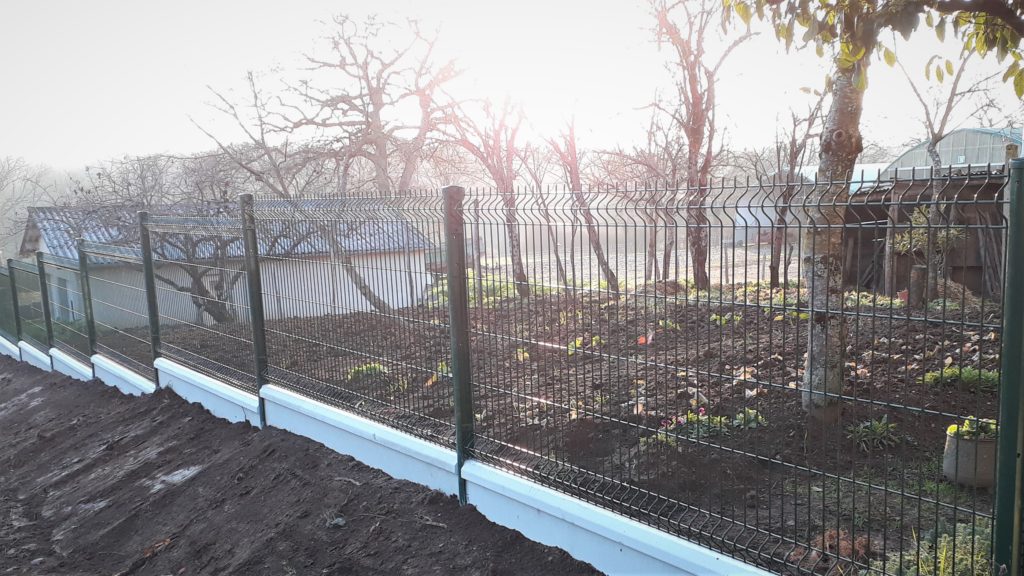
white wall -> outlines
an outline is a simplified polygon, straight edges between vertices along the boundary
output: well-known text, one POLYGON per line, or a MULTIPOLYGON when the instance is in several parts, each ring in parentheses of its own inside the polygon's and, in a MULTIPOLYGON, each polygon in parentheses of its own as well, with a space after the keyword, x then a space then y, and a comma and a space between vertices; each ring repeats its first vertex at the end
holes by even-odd
MULTIPOLYGON (((261 261, 261 270, 265 317, 269 319, 312 316, 371 310, 369 302, 360 295, 339 262, 325 258, 303 259, 266 258, 261 261)), ((380 253, 353 257, 353 264, 377 295, 393 306, 400 308, 417 303, 429 287, 431 275, 426 271, 425 252, 420 251, 408 253, 380 253)), ((119 328, 145 327, 147 323, 143 276, 139 268, 123 266, 95 266, 90 271, 93 308, 98 320, 107 325, 119 328)), ((196 322, 196 313, 189 294, 178 291, 159 279, 156 284, 160 314, 190 322, 196 322)), ((248 300, 244 276, 234 286, 229 302, 236 304, 235 313, 245 315, 248 300)), ((189 285, 189 280, 181 267, 174 265, 157 266, 157 273, 181 285, 189 285)), ((83 310, 78 280, 68 272, 69 304, 76 310, 83 310)), ((209 324, 213 320, 205 314, 202 322, 209 324)))

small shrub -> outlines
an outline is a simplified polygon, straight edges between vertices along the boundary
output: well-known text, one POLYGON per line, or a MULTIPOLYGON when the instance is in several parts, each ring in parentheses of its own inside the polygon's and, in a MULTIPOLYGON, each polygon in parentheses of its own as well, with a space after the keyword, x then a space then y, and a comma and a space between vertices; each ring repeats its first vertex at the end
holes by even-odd
POLYGON ((961 310, 961 302, 959 301, 946 298, 938 298, 927 303, 927 309, 932 312, 956 312, 961 310))
POLYGON ((742 315, 730 312, 724 315, 714 314, 710 315, 710 321, 721 327, 723 327, 731 323, 737 323, 742 319, 742 315))
POLYGON ((957 523, 952 535, 946 532, 921 537, 915 544, 916 553, 891 554, 884 560, 872 562, 872 569, 882 573, 897 576, 979 576, 991 574, 990 555, 992 543, 991 529, 983 521, 975 525, 967 523, 957 523))
POLYGON ((663 319, 658 321, 658 328, 668 331, 680 331, 680 326, 671 320, 667 319, 663 319))
POLYGON ((977 391, 994 391, 998 387, 1000 375, 999 371, 979 369, 972 367, 963 367, 952 366, 936 371, 931 371, 922 376, 922 382, 930 386, 947 385, 955 385, 959 388, 977 391))
POLYGON ((708 415, 703 407, 696 412, 688 411, 686 415, 670 417, 661 421, 658 431, 652 436, 642 439, 642 446, 646 446, 652 443, 661 443, 673 447, 677 446, 677 437, 683 437, 693 439, 710 437, 729 434, 730 421, 725 417, 708 415))
POLYGON ((388 374, 388 369, 383 365, 379 363, 368 363, 354 368, 349 371, 348 376, 348 380, 357 380, 374 376, 382 376, 388 374))
POLYGON ((898 298, 890 298, 886 296, 871 292, 861 291, 849 291, 844 293, 844 305, 849 308, 866 307, 889 308, 901 308, 905 307, 905 302, 898 298))
POLYGON ((567 348, 567 355, 571 356, 575 355, 578 351, 582 350, 584 346, 584 339, 581 335, 581 337, 577 337, 573 340, 568 343, 567 348))
POLYGON ((888 422, 887 415, 877 419, 868 420, 847 428, 847 438, 855 441, 862 451, 868 452, 874 449, 883 449, 895 446, 899 443, 899 437, 896 432, 897 424, 888 422))
POLYGON ((736 414, 732 423, 734 427, 742 429, 751 429, 767 425, 767 421, 756 409, 746 408, 736 414))
POLYGON ((947 429, 948 435, 966 439, 995 439, 997 436, 998 428, 997 421, 992 419, 980 419, 973 417, 969 417, 960 424, 952 424, 947 429))

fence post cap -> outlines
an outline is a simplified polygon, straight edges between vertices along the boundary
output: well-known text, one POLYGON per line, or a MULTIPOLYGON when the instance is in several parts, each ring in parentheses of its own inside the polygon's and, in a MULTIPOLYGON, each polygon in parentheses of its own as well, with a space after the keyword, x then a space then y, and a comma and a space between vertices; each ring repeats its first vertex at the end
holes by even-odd
POLYGON ((1024 168, 1024 157, 1018 157, 1010 160, 1010 169, 1020 169, 1024 168))

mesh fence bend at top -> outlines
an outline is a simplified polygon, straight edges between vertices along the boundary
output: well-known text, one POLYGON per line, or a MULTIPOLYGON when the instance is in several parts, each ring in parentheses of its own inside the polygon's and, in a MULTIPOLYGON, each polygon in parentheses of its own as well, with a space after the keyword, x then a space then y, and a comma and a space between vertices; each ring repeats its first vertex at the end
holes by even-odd
POLYGON ((149 233, 157 306, 159 311, 160 355, 254 394, 257 387, 254 369, 253 339, 240 219, 232 215, 203 217, 151 216, 146 227, 149 233))
POLYGON ((450 445, 453 437, 449 339, 446 303, 444 299, 443 222, 440 193, 393 199, 343 199, 257 200, 256 215, 269 366, 268 381, 321 401, 348 409, 435 442, 450 445))
POLYGON ((21 328, 21 339, 42 351, 48 351, 50 346, 43 308, 38 268, 34 262, 31 263, 11 260, 9 270, 15 289, 21 328))
POLYGON ((796 573, 902 573, 959 559, 990 565, 994 442, 988 441, 978 459, 950 454, 948 428, 998 416, 1004 232, 1003 175, 984 170, 984 174, 892 181, 848 189, 848 183, 718 184, 705 190, 637 189, 583 195, 560 192, 469 193, 465 208, 467 233, 485 247, 469 281, 475 434, 472 456, 761 566, 796 573))
POLYGON ((155 381, 155 374, 150 333, 142 253, 138 249, 112 245, 86 242, 80 244, 89 288, 90 300, 95 329, 95 351, 146 378, 155 381))
POLYGON ((89 364, 91 355, 86 314, 85 314, 79 261, 42 253, 41 260, 44 277, 44 286, 47 291, 53 342, 54 347, 78 360, 89 364))

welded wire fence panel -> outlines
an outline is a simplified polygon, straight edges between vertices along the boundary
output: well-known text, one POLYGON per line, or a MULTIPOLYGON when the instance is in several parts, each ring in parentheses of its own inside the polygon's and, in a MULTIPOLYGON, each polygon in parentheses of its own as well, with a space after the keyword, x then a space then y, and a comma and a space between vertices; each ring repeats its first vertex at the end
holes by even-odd
POLYGON ((252 335, 240 219, 229 215, 195 217, 153 216, 149 228, 159 314, 161 355, 249 392, 256 392, 252 335))
POLYGON ((54 347, 81 361, 90 362, 90 348, 87 323, 81 286, 81 277, 78 261, 47 254, 43 254, 42 258, 45 281, 44 286, 47 291, 54 347))
POLYGON ((9 274, 8 269, 5 267, 0 269, 0 336, 2 336, 12 343, 17 343, 18 339, 17 330, 17 322, 15 316, 15 311, 9 274))
POLYGON ((155 380, 155 373, 149 327, 142 254, 138 249, 119 246, 94 243, 83 243, 80 249, 84 251, 96 338, 96 352, 148 379, 155 380))
POLYGON ((353 411, 446 446, 452 443, 453 411, 450 376, 450 351, 444 276, 441 194, 433 192, 401 198, 257 200, 256 213, 269 366, 268 382, 292 389, 302 395, 353 411))
POLYGON ((38 349, 48 352, 49 348, 47 330, 43 309, 42 296, 38 271, 34 262, 11 261, 11 272, 14 280, 22 331, 22 339, 38 349))
POLYGON ((555 488, 770 569, 796 573, 926 573, 955 560, 984 572, 990 557, 995 433, 986 421, 998 415, 1004 232, 1003 175, 999 167, 924 178, 877 182, 716 184, 704 190, 635 189, 574 194, 560 191, 470 192, 465 205, 467 235, 482 249, 469 278, 476 457, 555 488))

